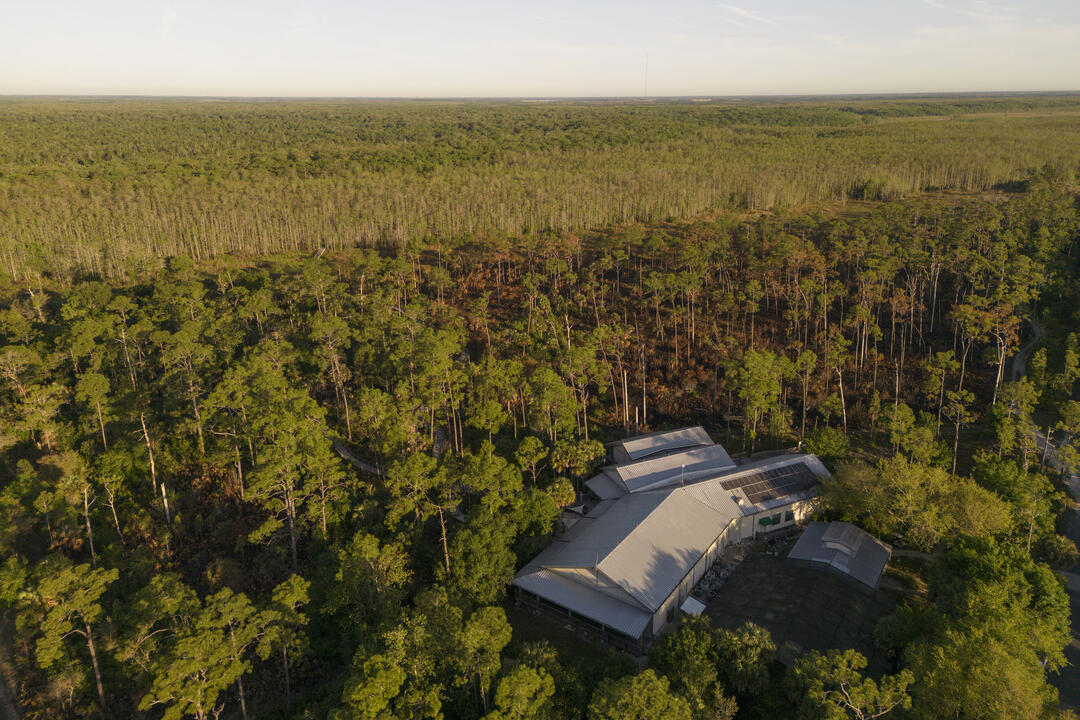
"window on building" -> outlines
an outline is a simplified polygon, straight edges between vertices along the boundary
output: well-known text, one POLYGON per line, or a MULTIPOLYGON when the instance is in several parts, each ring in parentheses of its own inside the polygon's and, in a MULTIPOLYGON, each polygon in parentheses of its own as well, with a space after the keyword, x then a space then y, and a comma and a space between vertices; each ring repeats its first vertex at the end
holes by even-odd
POLYGON ((780 524, 781 520, 781 513, 777 513, 771 516, 771 524, 776 525, 780 524))
POLYGON ((675 615, 675 610, 674 605, 667 610, 666 617, 666 622, 673 622, 675 615))
POLYGON ((790 522, 794 521, 795 517, 793 510, 787 510, 784 518, 785 522, 790 522))

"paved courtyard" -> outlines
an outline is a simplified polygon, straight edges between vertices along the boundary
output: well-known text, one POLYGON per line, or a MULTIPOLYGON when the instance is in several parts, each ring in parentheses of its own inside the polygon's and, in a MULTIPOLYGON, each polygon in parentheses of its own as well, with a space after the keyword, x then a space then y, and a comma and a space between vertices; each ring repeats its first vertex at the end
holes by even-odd
POLYGON ((810 649, 824 650, 855 648, 868 658, 871 668, 877 671, 891 671, 891 661, 874 647, 873 634, 877 621, 895 611, 896 599, 890 591, 880 589, 872 593, 864 592, 850 582, 826 570, 799 566, 778 556, 750 552, 707 604, 706 612, 715 627, 735 628, 749 620, 769 630, 778 649, 778 658, 786 664, 796 655, 810 649))

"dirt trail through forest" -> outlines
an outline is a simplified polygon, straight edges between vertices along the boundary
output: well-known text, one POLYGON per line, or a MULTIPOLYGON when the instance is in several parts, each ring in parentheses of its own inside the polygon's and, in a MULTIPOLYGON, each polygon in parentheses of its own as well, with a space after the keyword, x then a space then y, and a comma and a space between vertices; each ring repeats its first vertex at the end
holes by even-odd
POLYGON ((1036 345, 1046 336, 1038 318, 1032 317, 1032 339, 1016 353, 1012 361, 1011 368, 1011 380, 1014 382, 1018 381, 1025 373, 1027 364, 1030 356, 1036 345))

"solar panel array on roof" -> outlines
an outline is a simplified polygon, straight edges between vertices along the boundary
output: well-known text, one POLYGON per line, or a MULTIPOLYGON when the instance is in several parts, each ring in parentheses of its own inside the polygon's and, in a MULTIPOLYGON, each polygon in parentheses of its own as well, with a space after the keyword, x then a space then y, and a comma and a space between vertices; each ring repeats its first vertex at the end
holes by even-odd
POLYGON ((726 490, 742 489, 750 503, 754 505, 808 489, 818 482, 818 475, 805 463, 796 463, 788 465, 740 475, 730 480, 722 481, 721 485, 726 490))

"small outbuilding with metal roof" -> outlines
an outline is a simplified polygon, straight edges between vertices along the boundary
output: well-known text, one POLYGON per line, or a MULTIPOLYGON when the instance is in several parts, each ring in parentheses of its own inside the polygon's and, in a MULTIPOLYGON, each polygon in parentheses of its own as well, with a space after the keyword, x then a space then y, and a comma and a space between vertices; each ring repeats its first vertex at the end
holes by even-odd
POLYGON ((811 522, 792 548, 788 556, 789 559, 819 567, 828 568, 871 589, 876 589, 891 555, 891 547, 849 522, 811 522))

